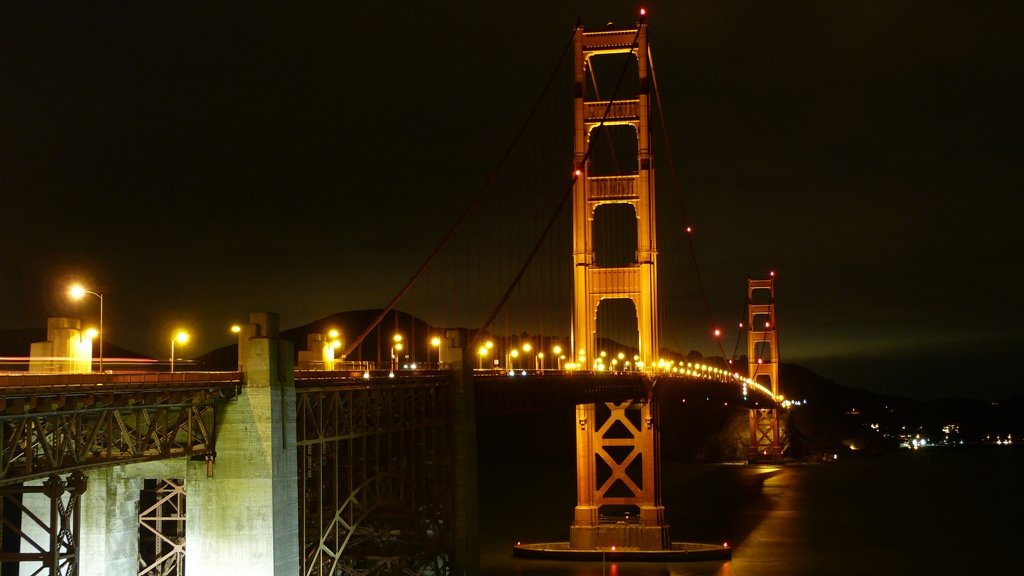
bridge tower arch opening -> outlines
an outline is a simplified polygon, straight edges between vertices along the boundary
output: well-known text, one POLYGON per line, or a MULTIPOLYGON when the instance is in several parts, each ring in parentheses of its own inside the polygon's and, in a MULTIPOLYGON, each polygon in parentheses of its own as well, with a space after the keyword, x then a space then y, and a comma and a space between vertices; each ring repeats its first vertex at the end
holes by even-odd
POLYGON ((595 348, 588 358, 592 358, 587 367, 596 369, 595 362, 603 369, 617 372, 626 369, 625 360, 630 362, 629 368, 633 368, 635 352, 638 348, 640 334, 636 327, 638 304, 634 298, 605 298, 599 303, 597 314, 595 348), (601 357, 602 352, 607 357, 601 357))

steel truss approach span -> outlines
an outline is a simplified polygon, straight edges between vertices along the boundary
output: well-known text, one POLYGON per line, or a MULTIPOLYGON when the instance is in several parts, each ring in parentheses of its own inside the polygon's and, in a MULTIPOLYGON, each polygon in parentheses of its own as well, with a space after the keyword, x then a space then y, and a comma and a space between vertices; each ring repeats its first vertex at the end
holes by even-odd
POLYGON ((24 544, 19 552, 0 551, 0 565, 10 562, 19 563, 26 569, 22 574, 55 574, 63 576, 73 576, 78 574, 78 562, 80 551, 79 527, 80 523, 81 496, 85 489, 85 478, 76 471, 65 480, 53 475, 37 486, 0 487, 0 530, 24 544), (24 499, 33 495, 41 495, 47 499, 46 513, 40 514, 26 506, 24 499), (18 522, 12 520, 20 516, 22 520, 18 522))
POLYGON ((214 448, 215 407, 235 395, 240 384, 240 374, 233 373, 28 375, 0 377, 0 388, 4 393, 0 400, 0 485, 16 484, 27 480, 93 467, 170 458, 212 455, 214 448))
POLYGON ((449 574, 454 498, 450 489, 453 484, 453 403, 451 378, 439 376, 396 378, 383 382, 307 380, 296 374, 298 471, 300 487, 300 527, 302 574, 309 576, 332 576, 340 574, 449 574))

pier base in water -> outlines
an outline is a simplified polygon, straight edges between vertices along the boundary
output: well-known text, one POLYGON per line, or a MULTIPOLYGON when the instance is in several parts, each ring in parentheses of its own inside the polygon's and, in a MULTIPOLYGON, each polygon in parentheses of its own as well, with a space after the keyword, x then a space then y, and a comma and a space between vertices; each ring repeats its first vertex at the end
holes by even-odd
POLYGON ((640 561, 669 561, 673 562, 719 560, 731 559, 731 548, 727 545, 680 542, 671 542, 671 548, 663 550, 646 550, 616 547, 607 549, 571 549, 568 542, 546 542, 548 543, 517 544, 512 548, 515 557, 571 561, 604 561, 611 562, 640 561))

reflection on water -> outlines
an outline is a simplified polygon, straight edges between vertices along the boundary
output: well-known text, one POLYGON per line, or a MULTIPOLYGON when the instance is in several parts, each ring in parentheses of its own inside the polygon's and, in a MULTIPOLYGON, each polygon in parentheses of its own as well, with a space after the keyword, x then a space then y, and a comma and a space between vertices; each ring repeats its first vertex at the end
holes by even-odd
POLYGON ((516 574, 592 576, 605 575, 634 576, 765 576, 803 574, 956 574, 1003 573, 1017 564, 1013 554, 1024 507, 1024 499, 1016 495, 1024 478, 1024 451, 987 449, 952 451, 935 450, 902 451, 871 458, 846 458, 834 464, 787 465, 766 480, 757 467, 730 465, 666 465, 663 475, 664 499, 674 541, 727 542, 733 547, 733 559, 725 562, 657 563, 562 562, 516 559, 510 555, 513 542, 566 541, 575 501, 573 466, 480 464, 481 574, 498 576, 516 574))

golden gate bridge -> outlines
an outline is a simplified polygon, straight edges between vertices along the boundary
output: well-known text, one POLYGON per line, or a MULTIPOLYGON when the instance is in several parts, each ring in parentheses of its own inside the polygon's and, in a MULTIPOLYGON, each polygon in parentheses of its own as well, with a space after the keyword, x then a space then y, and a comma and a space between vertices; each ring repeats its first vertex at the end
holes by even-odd
MULTIPOLYGON (((400 564, 407 573, 442 574, 473 573, 475 417, 501 411, 529 410, 548 405, 575 406, 577 502, 567 542, 517 546, 517 555, 681 555, 687 559, 727 557, 727 546, 672 542, 661 498, 658 403, 662 398, 697 393, 725 398, 750 411, 750 461, 782 459, 774 278, 749 279, 741 329, 746 336, 746 367, 727 359, 709 307, 680 321, 678 287, 662 286, 655 187, 653 119, 663 117, 645 21, 632 29, 589 32, 576 26, 548 82, 501 160, 405 285, 360 332, 343 335, 313 334, 297 357, 280 341, 276 315, 257 313, 239 333, 237 372, 18 374, 0 376, 0 492, 3 496, 3 562, 33 565, 39 574, 91 573, 110 563, 89 553, 81 517, 103 524, 127 523, 101 499, 90 504, 87 485, 152 492, 166 513, 134 514, 154 536, 129 546, 118 572, 182 574, 188 561, 190 574, 232 564, 209 544, 233 534, 204 514, 240 494, 268 490, 271 519, 250 520, 260 535, 234 555, 269 548, 275 555, 260 571, 307 574, 384 573, 400 564), (709 342, 720 356, 708 360, 671 351, 689 325, 698 327, 689 343, 709 342), (400 322, 397 307, 432 320, 426 334, 400 322), (186 523, 181 500, 187 494, 196 502, 186 523), (629 521, 608 515, 625 509, 629 521)), ((685 210, 668 236, 687 245, 672 258, 691 261, 698 294, 703 290, 685 210)), ((451 203, 459 193, 435 181, 423 184, 422 201, 451 203)), ((415 225, 414 206, 398 206, 390 224, 415 225)), ((678 192, 678 181, 666 138, 663 145, 678 192)))

